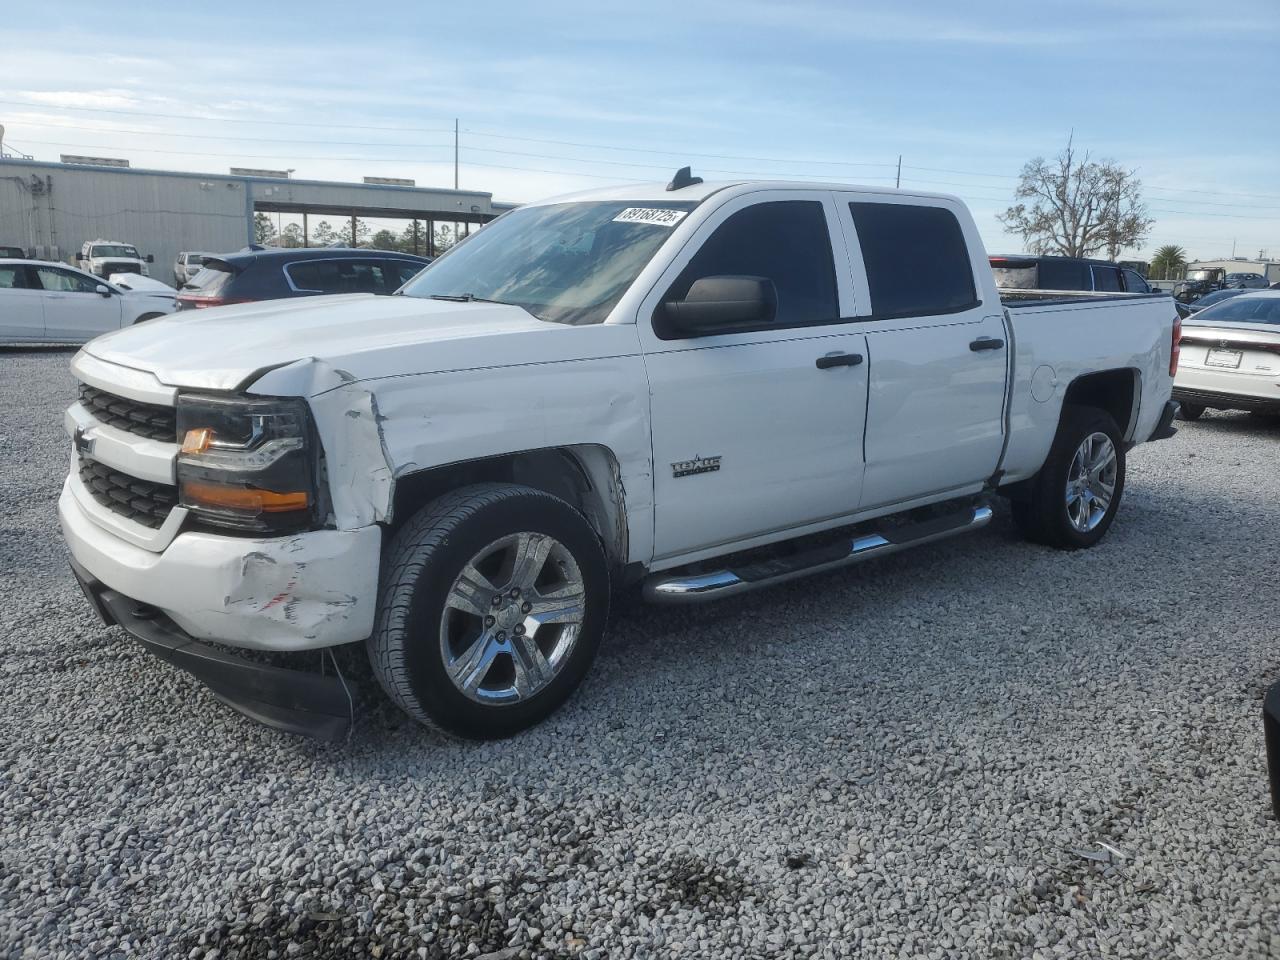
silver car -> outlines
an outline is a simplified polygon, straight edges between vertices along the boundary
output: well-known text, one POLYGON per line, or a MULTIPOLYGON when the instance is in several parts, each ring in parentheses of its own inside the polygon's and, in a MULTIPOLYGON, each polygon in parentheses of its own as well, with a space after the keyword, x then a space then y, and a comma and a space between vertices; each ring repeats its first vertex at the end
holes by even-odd
POLYGON ((202 269, 205 259, 215 255, 211 253, 202 251, 185 251, 178 254, 174 264, 174 272, 175 286, 179 289, 197 274, 202 269))

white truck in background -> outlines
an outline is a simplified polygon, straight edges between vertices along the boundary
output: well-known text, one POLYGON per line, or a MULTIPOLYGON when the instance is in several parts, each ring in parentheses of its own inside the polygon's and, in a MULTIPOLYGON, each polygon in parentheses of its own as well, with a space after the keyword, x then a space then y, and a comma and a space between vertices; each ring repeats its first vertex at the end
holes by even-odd
POLYGON ((85 242, 76 258, 77 265, 82 269, 104 279, 119 273, 136 273, 149 277, 149 264, 155 261, 153 255, 141 256, 135 245, 119 241, 104 240, 100 239, 85 242))
POLYGON ((324 675, 240 657, 227 647, 296 653, 361 642, 386 693, 415 719, 469 738, 508 736, 553 712, 584 679, 604 632, 613 588, 638 584, 652 602, 679 603, 722 598, 982 527, 1002 495, 1027 538, 1067 550, 1093 546, 1108 531, 1122 498, 1127 453, 1141 442, 1171 436, 1179 325, 1168 296, 1016 293, 1003 300, 966 207, 950 196, 834 184, 704 183, 683 169, 669 185, 618 187, 522 206, 455 246, 393 296, 345 295, 216 308, 108 335, 89 343, 71 364, 82 392, 65 417, 76 455, 59 506, 77 577, 98 612, 249 715, 283 728, 332 738, 347 728, 351 701, 331 654, 324 675))

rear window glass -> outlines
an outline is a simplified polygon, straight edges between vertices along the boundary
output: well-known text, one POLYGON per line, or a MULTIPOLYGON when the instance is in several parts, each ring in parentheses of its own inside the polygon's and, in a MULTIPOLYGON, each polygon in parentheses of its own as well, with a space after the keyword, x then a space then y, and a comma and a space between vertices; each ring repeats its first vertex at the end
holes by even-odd
POLYGON ((854 202, 850 205, 866 269, 874 316, 887 318, 959 312, 978 303, 969 253, 959 223, 953 214, 945 208, 904 204, 854 202))
POLYGON ((201 270, 189 281, 183 285, 182 290, 202 295, 211 296, 217 295, 229 285, 236 274, 226 263, 212 262, 205 264, 201 270))
POLYGON ((1193 325, 1209 325, 1226 322, 1273 324, 1280 324, 1280 297, 1272 296, 1251 297, 1247 296, 1235 297, 1195 313, 1186 323, 1193 325))
POLYGON ((992 261, 993 274, 997 287, 1012 289, 1037 289, 1037 266, 1035 262, 1015 261, 992 261))

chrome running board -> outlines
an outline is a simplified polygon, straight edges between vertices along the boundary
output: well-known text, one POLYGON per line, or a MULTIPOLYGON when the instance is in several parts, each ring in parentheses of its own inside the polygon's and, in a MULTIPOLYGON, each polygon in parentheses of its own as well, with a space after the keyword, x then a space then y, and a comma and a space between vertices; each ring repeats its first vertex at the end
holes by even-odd
POLYGON ((980 504, 919 523, 873 533, 861 534, 850 540, 775 559, 747 562, 734 568, 694 574, 669 571, 649 576, 644 583, 643 592, 647 601, 664 604, 678 604, 708 601, 842 567, 983 527, 991 520, 993 513, 989 506, 980 504))

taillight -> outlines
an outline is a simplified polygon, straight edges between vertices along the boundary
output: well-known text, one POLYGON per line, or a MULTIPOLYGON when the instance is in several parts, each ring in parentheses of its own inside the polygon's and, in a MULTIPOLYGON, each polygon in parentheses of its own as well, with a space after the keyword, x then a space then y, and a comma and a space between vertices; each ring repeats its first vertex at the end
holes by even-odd
POLYGON ((209 307, 254 302, 252 298, 199 297, 195 296, 182 297, 178 298, 179 304, 199 309, 209 307))
POLYGON ((1181 317, 1175 315, 1171 340, 1171 348, 1169 372, 1171 376, 1176 375, 1179 363, 1180 355, 1180 345, 1182 334, 1182 326, 1181 317))

